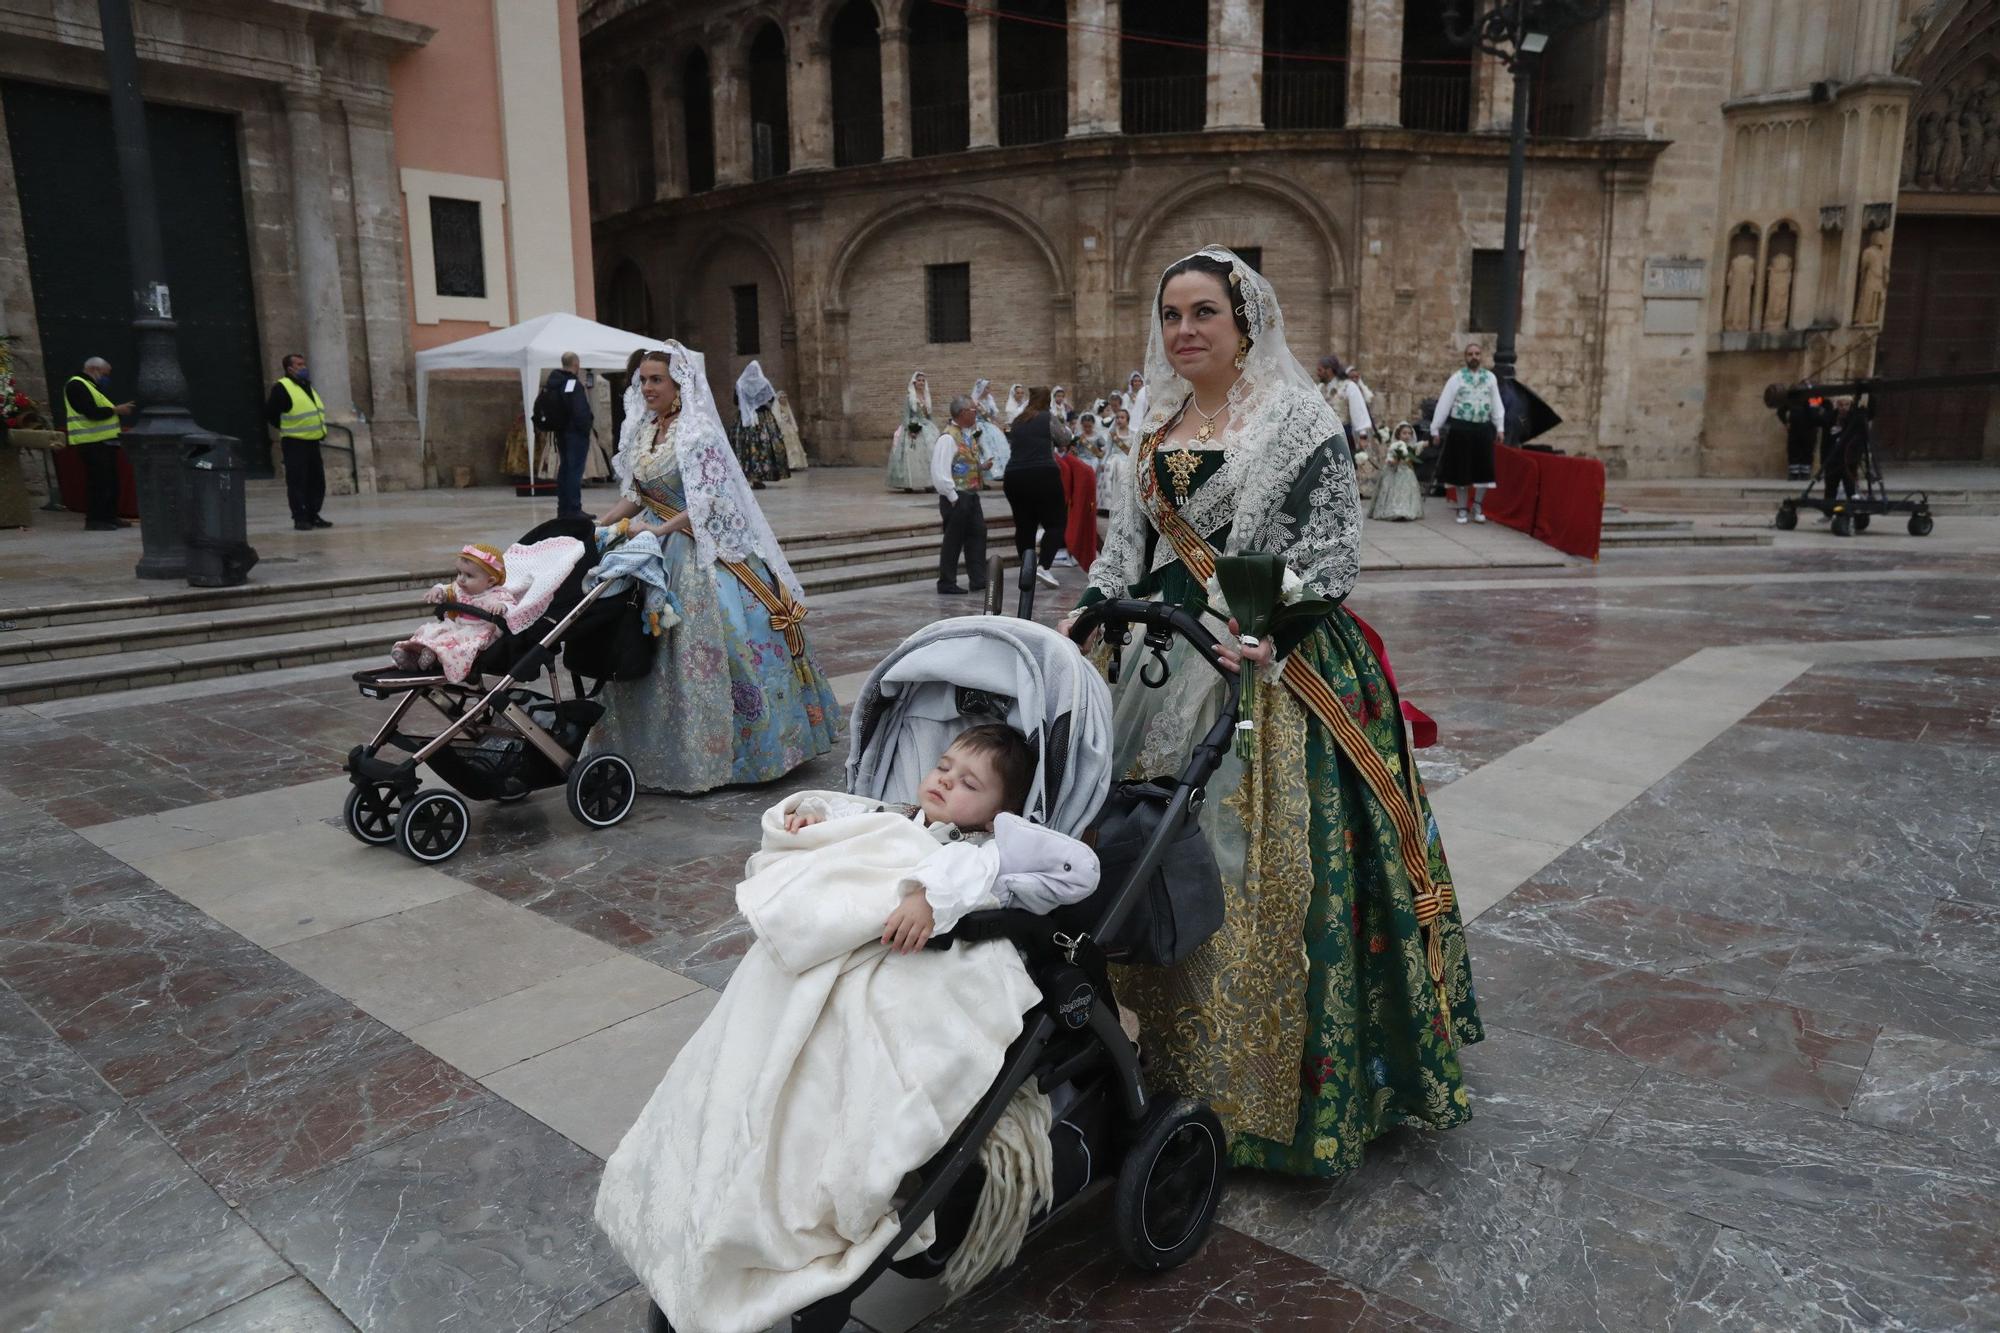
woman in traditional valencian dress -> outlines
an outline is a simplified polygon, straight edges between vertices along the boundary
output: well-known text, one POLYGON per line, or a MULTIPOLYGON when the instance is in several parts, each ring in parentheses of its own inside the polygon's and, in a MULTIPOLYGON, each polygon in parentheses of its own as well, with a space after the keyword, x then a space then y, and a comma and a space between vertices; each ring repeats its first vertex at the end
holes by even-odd
POLYGON ((912 373, 907 389, 903 420, 892 440, 887 470, 887 485, 891 490, 915 491, 928 489, 931 452, 939 431, 933 414, 927 377, 922 370, 912 373))
POLYGON ((754 489, 764 489, 767 482, 781 481, 790 475, 783 438, 773 409, 777 396, 775 388, 764 374, 758 361, 752 360, 736 381, 738 424, 732 441, 741 469, 754 489))
MULTIPOLYGON (((1251 648, 1225 636, 1225 660, 1258 673, 1251 758, 1230 754, 1210 783, 1201 821, 1224 873, 1225 926, 1178 967, 1125 973, 1121 998, 1140 1013, 1148 1057, 1167 1084, 1212 1103, 1230 1131, 1233 1163, 1303 1175, 1336 1175, 1356 1167, 1367 1142, 1400 1123, 1445 1129, 1470 1117, 1456 1050, 1483 1037, 1448 865, 1405 739, 1399 699, 1363 626, 1342 606, 1304 633, 1251 648)), ((1145 374, 1152 396, 1129 484, 1112 500, 1109 532, 1081 606, 1109 597, 1158 598, 1201 609, 1215 553, 1277 552, 1313 596, 1341 604, 1358 575, 1360 520, 1353 471, 1340 426, 1286 345, 1283 319, 1269 283, 1225 249, 1210 248, 1168 267, 1157 294, 1145 374)), ((1115 730, 1118 769, 1132 778, 1174 774, 1215 716, 1220 680, 1180 644, 1166 687, 1146 688, 1135 659, 1120 673, 1115 730)))
POLYGON ((593 733, 593 744, 625 754, 646 791, 693 793, 724 785, 772 781, 833 748, 839 717, 833 692, 809 653, 804 630, 806 612, 799 585, 741 472, 707 386, 702 356, 670 341, 665 350, 647 353, 636 374, 644 409, 629 416, 614 465, 623 498, 598 519, 602 545, 649 533, 657 538, 682 617, 659 648, 649 677, 605 686, 606 717, 593 733))

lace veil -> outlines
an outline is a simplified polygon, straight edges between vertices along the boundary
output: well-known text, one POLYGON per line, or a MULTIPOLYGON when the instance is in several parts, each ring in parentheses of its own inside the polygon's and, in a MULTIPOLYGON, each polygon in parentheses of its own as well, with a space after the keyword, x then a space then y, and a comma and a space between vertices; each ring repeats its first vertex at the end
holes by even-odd
POLYGON ((929 381, 927 375, 920 395, 916 385, 917 377, 926 373, 921 370, 912 372, 906 392, 906 404, 909 409, 927 417, 933 416, 929 381))
MULTIPOLYGON (((676 447, 697 557, 706 565, 758 556, 803 606, 802 590, 741 470, 709 389, 703 355, 668 339, 669 371, 679 390, 681 402, 676 447)), ((614 468, 627 495, 631 494, 632 461, 640 434, 655 418, 645 406, 635 387, 627 392, 627 415, 614 468)))
MULTIPOLYGON (((1222 468, 1181 512, 1204 535, 1229 524, 1229 550, 1267 550, 1286 554, 1288 563, 1324 596, 1344 597, 1358 572, 1359 508, 1351 459, 1344 448, 1335 449, 1312 498, 1314 511, 1303 531, 1283 508, 1289 489, 1326 441, 1341 435, 1340 425, 1288 344, 1282 311, 1270 282, 1225 247, 1210 246, 1196 253, 1230 266, 1229 296, 1249 326, 1251 342, 1240 377, 1230 390, 1229 453, 1222 468)), ((1114 501, 1112 525, 1091 582, 1109 595, 1123 595, 1121 585, 1139 579, 1147 518, 1140 509, 1136 476, 1114 501)), ((1156 288, 1152 309, 1142 392, 1148 396, 1143 420, 1135 415, 1135 443, 1167 424, 1193 390, 1167 356, 1156 288)), ((1175 558, 1170 542, 1155 546, 1155 567, 1175 558)))
POLYGON ((753 359, 746 367, 736 382, 735 391, 739 415, 738 424, 746 427, 754 423, 759 410, 775 402, 776 390, 763 372, 759 361, 753 359))

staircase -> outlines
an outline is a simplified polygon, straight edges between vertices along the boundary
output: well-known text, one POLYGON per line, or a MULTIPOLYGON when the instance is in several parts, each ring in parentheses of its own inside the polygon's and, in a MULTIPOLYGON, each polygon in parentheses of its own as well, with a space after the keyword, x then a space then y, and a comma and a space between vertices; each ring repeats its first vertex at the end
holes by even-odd
MULTIPOLYGON (((276 584, 252 583, 225 589, 190 589, 37 607, 0 608, 0 707, 336 661, 385 656, 389 645, 407 634, 422 616, 421 592, 449 575, 442 569, 394 571, 276 584)), ((934 580, 940 539, 933 520, 858 531, 820 533, 786 539, 785 552, 808 595, 934 580)), ((989 530, 1004 548, 1011 539, 1011 519, 989 516, 989 530)))
POLYGON ((1701 547, 1751 547, 1772 545, 1770 533, 1736 530, 1697 529, 1692 521, 1663 515, 1631 513, 1619 505, 1606 504, 1600 546, 1600 554, 1635 549, 1701 547))
MULTIPOLYGON (((1685 482, 1665 481, 1614 481, 1607 487, 1612 504, 1642 511, 1671 514, 1774 516, 1783 500, 1800 495, 1803 483, 1779 481, 1685 482)), ((2000 469, 1951 469, 1947 476, 1930 476, 1921 467, 1887 471, 1884 481, 1892 498, 1919 491, 1927 494, 1931 512, 1942 515, 2000 515, 2000 469)))

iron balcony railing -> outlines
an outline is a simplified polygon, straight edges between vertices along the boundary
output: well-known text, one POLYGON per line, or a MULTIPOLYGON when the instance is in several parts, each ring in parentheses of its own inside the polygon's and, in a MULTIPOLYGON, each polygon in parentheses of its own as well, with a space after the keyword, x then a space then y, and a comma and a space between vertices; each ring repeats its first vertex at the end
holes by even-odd
POLYGON ((1067 93, 1062 87, 1003 95, 998 96, 998 138, 1002 147, 1053 141, 1063 138, 1067 131, 1067 93))
POLYGON ((1462 133, 1470 130, 1472 106, 1472 72, 1469 64, 1440 69, 1436 62, 1414 63, 1405 66, 1402 74, 1401 123, 1406 128, 1462 133))
POLYGON ((1130 134, 1174 133, 1198 131, 1204 129, 1206 114, 1206 76, 1189 74, 1124 80, 1121 89, 1121 119, 1124 132, 1130 134))
POLYGON ((964 151, 969 145, 969 102, 950 102, 911 107, 911 151, 914 158, 964 151))
POLYGON ((1263 81, 1263 124, 1270 129, 1335 129, 1344 126, 1347 73, 1345 64, 1329 64, 1321 68, 1266 70, 1263 81))
POLYGON ((842 167, 868 164, 881 161, 883 156, 883 120, 879 115, 836 120, 833 125, 835 166, 842 167))

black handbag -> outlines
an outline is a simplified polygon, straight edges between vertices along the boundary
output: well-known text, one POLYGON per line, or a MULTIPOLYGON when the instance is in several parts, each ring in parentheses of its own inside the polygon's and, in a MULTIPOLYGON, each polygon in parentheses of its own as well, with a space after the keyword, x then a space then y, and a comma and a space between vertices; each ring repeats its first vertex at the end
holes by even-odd
POLYGON ((650 673, 660 639, 647 632, 644 619, 644 587, 635 580, 625 592, 601 596, 582 613, 565 638, 563 664, 574 675, 600 682, 643 678, 650 673))
MULTIPOLYGON (((1115 932, 1097 941, 1109 960, 1120 963, 1162 966, 1180 962, 1220 928, 1224 919, 1224 898, 1220 872, 1207 838, 1197 821, 1190 818, 1169 844, 1154 871, 1139 888, 1131 911, 1115 932)), ((1100 891, 1084 902, 1057 909, 1067 930, 1093 933, 1113 893, 1122 887, 1162 824, 1173 792, 1169 785, 1150 782, 1127 782, 1115 786, 1098 819, 1095 847, 1101 866, 1100 891)))

